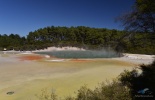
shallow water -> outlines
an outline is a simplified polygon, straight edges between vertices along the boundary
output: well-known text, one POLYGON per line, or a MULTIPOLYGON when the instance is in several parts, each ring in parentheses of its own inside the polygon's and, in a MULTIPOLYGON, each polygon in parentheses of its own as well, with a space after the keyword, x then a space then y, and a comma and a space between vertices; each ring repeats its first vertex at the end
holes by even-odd
POLYGON ((98 51, 87 50, 85 51, 57 51, 43 52, 35 52, 38 54, 45 54, 56 57, 61 58, 108 58, 119 57, 119 54, 115 52, 111 51, 102 51, 104 50, 98 51))

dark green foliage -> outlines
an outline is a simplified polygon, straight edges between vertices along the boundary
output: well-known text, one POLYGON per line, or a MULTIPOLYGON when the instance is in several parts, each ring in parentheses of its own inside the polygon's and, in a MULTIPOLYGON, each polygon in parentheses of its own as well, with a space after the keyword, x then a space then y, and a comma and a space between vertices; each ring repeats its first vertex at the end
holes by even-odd
POLYGON ((122 83, 123 84, 129 87, 131 90, 130 92, 132 95, 133 100, 154 100, 155 98, 155 61, 152 64, 148 65, 141 65, 140 68, 142 71, 142 73, 140 74, 138 74, 138 71, 134 69, 135 70, 129 71, 125 71, 125 72, 121 74, 119 79, 122 83), (149 94, 154 96, 154 97, 150 98, 151 97, 145 98, 147 97, 143 98, 138 98, 134 95, 138 95, 138 91, 144 89, 147 88, 153 93, 149 94))
POLYGON ((122 85, 117 81, 112 81, 114 82, 109 83, 111 82, 107 82, 107 85, 103 83, 98 86, 98 87, 93 90, 91 90, 85 86, 81 87, 78 91, 77 98, 76 96, 75 100, 121 100, 119 99, 124 100, 131 100, 130 93, 129 94, 129 89, 126 87, 122 85))
POLYGON ((110 47, 115 50, 119 52, 139 53, 146 54, 155 54, 155 39, 152 38, 155 37, 154 34, 141 33, 137 33, 134 35, 129 37, 125 35, 127 34, 125 31, 111 30, 103 28, 92 28, 83 26, 73 27, 56 27, 52 26, 50 27, 46 27, 42 29, 42 28, 28 34, 27 39, 28 44, 33 46, 34 47, 41 46, 39 47, 44 48, 50 46, 56 46, 60 47, 67 46, 81 47, 87 49, 101 49, 110 47))
POLYGON ((118 47, 117 45, 117 50, 118 50, 123 47, 124 51, 127 52, 133 53, 150 54, 155 54, 155 33, 155 0, 135 0, 135 2, 132 8, 131 12, 129 12, 118 18, 119 21, 123 23, 122 24, 125 28, 126 32, 127 31, 129 32, 123 36, 125 37, 122 37, 122 40, 121 38, 118 47), (123 39, 127 37, 129 39, 123 39), (126 41, 125 43, 123 42, 124 40, 126 41))
POLYGON ((30 32, 28 36, 27 35, 27 39, 29 43, 34 45, 44 43, 42 44, 49 43, 55 46, 72 46, 83 47, 88 46, 97 48, 101 45, 102 47, 110 44, 108 42, 112 40, 116 40, 122 36, 118 33, 121 31, 113 30, 109 30, 107 29, 103 31, 103 28, 97 29, 98 28, 93 28, 81 26, 75 27, 57 27, 51 26, 53 27, 48 27, 41 29, 39 29, 33 32, 30 32), (117 36, 118 35, 118 37, 117 38, 113 36, 117 36))
POLYGON ((155 33, 155 20, 154 22, 155 18, 155 0, 136 0, 136 1, 133 7, 132 11, 120 17, 119 19, 122 23, 124 27, 125 25, 125 29, 130 30, 128 31, 144 32, 151 33, 155 33))
POLYGON ((27 36, 27 38, 23 37, 18 36, 20 35, 14 34, 9 35, 3 34, 5 35, 0 35, 0 50, 2 50, 7 47, 7 50, 32 50, 43 49, 52 46, 60 47, 69 46, 77 47, 86 49, 90 49, 99 50, 105 48, 109 48, 109 47, 118 52, 138 53, 145 54, 155 54, 155 34, 141 33, 137 33, 131 36, 127 35, 128 33, 124 31, 112 30, 107 29, 103 28, 92 28, 83 26, 73 27, 58 27, 50 26, 52 27, 47 27, 36 30, 34 32, 30 32, 27 36))
MULTIPOLYGON (((69 96, 63 99, 59 99, 62 100, 131 100, 130 90, 129 88, 124 86, 120 83, 117 81, 113 81, 111 82, 107 82, 107 84, 103 83, 99 85, 93 90, 87 87, 86 85, 81 87, 77 92, 76 96, 75 97, 69 96)), ((50 94, 46 92, 48 91, 42 91, 41 95, 37 96, 39 99, 40 100, 60 100, 58 99, 56 94, 52 93, 50 94), (54 96, 51 96, 52 95, 54 96), (56 99, 53 99, 54 98, 56 99)))
POLYGON ((11 50, 16 49, 14 50, 19 50, 20 46, 24 45, 26 40, 25 37, 21 37, 17 34, 10 34, 9 36, 5 34, 4 35, 0 35, 0 48, 5 49, 3 48, 7 48, 7 50, 11 50))

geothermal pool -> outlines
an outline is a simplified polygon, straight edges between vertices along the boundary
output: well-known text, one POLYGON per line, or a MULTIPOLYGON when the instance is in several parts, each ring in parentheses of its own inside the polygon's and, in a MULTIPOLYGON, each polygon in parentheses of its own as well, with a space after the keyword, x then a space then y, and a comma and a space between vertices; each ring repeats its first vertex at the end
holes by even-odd
POLYGON ((36 52, 34 53, 41 54, 45 54, 59 58, 111 58, 118 57, 121 56, 117 53, 113 51, 108 51, 102 50, 98 51, 94 50, 95 51, 91 50, 87 50, 85 51, 55 51, 41 52, 36 52))

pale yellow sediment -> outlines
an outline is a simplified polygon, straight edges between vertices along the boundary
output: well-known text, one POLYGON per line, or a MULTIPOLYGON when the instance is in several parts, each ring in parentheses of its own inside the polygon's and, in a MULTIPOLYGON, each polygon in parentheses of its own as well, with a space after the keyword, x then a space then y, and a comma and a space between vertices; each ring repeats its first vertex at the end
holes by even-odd
MULTIPOLYGON (((64 97, 70 95, 75 95, 75 93, 81 86, 86 85, 92 89, 100 83, 106 80, 110 80, 115 78, 125 69, 131 70, 135 65, 131 63, 116 60, 108 59, 95 59, 97 60, 92 60, 84 62, 85 61, 81 62, 71 61, 68 60, 61 62, 37 61, 22 61, 18 60, 14 62, 0 62, 0 100, 37 100, 35 94, 40 94, 41 90, 46 88, 48 92, 52 90, 56 91, 56 94, 63 98, 64 97), (10 91, 14 91, 15 93, 11 95, 7 95, 6 93, 10 91)), ((18 58, 13 58, 16 59, 18 58)))

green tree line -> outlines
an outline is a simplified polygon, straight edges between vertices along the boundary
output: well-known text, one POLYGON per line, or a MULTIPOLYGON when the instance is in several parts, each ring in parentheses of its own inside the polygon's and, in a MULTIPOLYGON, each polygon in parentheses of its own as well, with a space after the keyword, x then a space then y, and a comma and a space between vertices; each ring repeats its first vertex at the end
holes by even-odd
POLYGON ((73 27, 59 27, 52 26, 50 27, 41 28, 39 29, 29 33, 26 37, 22 37, 17 34, 12 34, 8 35, 4 34, 5 35, 0 35, 0 48, 2 51, 5 47, 8 50, 33 50, 42 49, 46 48, 50 46, 58 46, 56 47, 71 46, 78 47, 88 49, 102 49, 108 47, 110 47, 115 50, 119 52, 139 53, 154 54, 155 54, 155 34, 138 32, 131 35, 125 35, 129 33, 130 32, 112 29, 100 28, 92 28, 83 26, 73 27))
POLYGON ((26 38, 25 37, 21 37, 17 34, 9 34, 11 35, 3 34, 5 35, 0 35, 0 50, 3 50, 5 48, 9 50, 11 50, 15 49, 15 50, 19 47, 20 47, 25 44, 26 38))

